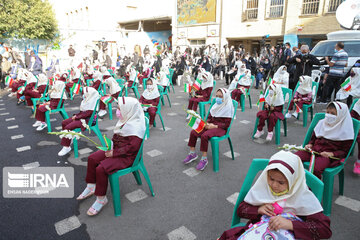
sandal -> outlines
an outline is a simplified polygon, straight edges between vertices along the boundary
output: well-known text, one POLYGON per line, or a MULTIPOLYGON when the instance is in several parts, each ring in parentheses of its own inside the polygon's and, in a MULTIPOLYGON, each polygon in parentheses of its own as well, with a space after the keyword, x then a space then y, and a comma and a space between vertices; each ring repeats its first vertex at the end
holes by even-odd
POLYGON ((90 187, 86 187, 84 191, 75 199, 79 200, 83 200, 93 195, 95 191, 95 187, 89 188, 90 187))
POLYGON ((107 198, 105 196, 105 198, 101 200, 97 199, 96 200, 90 208, 88 209, 87 214, 89 216, 93 216, 97 215, 108 202, 107 198))

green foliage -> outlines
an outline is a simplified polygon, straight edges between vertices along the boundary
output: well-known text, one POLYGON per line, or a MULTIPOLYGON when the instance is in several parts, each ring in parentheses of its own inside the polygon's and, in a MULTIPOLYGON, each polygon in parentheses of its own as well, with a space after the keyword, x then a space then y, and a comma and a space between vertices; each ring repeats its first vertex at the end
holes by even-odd
POLYGON ((58 32, 57 20, 56 20, 54 12, 50 3, 46 0, 0 0, 0 38, 16 38, 39 39, 46 39, 50 40, 55 38, 58 32))

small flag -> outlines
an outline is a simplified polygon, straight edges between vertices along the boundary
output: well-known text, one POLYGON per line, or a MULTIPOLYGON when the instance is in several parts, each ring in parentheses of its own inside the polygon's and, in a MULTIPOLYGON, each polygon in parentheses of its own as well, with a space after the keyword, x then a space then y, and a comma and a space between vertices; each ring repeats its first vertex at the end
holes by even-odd
POLYGON ((10 87, 11 87, 12 83, 13 83, 13 79, 9 76, 8 75, 5 79, 5 84, 10 87))
POLYGON ((301 108, 299 107, 298 106, 295 102, 296 109, 296 113, 302 113, 303 112, 301 108))
POLYGON ((98 70, 99 69, 99 65, 98 65, 93 68, 96 70, 98 70))
POLYGON ((198 133, 202 131, 204 128, 206 124, 202 119, 192 116, 188 124, 188 125, 198 133))
POLYGON ((265 97, 262 91, 260 93, 259 99, 256 105, 259 107, 260 103, 265 102, 265 97))
POLYGON ((81 84, 77 83, 73 85, 71 89, 71 90, 74 94, 78 94, 80 90, 80 85, 81 84))
POLYGON ((341 85, 342 88, 346 91, 350 91, 351 89, 351 87, 350 78, 347 78, 341 85))
POLYGON ((193 85, 192 86, 196 91, 200 90, 200 87, 202 83, 202 80, 201 80, 197 78, 193 85))
POLYGON ((191 85, 189 83, 185 83, 184 86, 184 92, 186 93, 190 93, 191 91, 191 85))
POLYGON ((142 104, 140 105, 144 108, 148 108, 153 106, 150 104, 142 104))
POLYGON ((113 97, 110 95, 106 95, 100 98, 102 102, 106 105, 112 101, 113 97))
POLYGON ((273 82, 272 78, 269 78, 267 85, 270 86, 268 85, 274 84, 274 80, 273 82))
POLYGON ((17 91, 17 93, 22 94, 23 94, 25 90, 25 86, 20 86, 17 91))
POLYGON ((78 69, 82 69, 83 65, 82 61, 77 67, 78 69))
POLYGON ((112 140, 110 139, 104 134, 103 136, 104 140, 106 146, 104 147, 96 147, 99 149, 103 151, 107 151, 111 150, 112 144, 112 140))
POLYGON ((315 159, 316 157, 313 151, 311 151, 311 155, 312 154, 310 159, 309 170, 312 174, 314 171, 315 159))

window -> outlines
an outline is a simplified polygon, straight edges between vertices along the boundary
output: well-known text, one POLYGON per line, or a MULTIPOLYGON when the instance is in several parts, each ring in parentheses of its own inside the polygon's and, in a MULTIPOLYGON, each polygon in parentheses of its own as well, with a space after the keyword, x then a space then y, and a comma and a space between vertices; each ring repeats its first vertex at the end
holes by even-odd
POLYGON ((278 18, 283 16, 283 12, 284 0, 271 0, 270 3, 270 10, 269 17, 272 18, 278 18))
POLYGON ((302 15, 315 14, 317 14, 319 9, 319 0, 303 0, 302 11, 302 15))
POLYGON ((327 0, 329 1, 328 6, 328 12, 335 12, 337 8, 341 3, 345 1, 346 0, 327 0))
POLYGON ((194 40, 190 40, 190 45, 195 45, 200 46, 205 45, 205 40, 203 39, 192 39, 194 40))
POLYGON ((258 0, 247 0, 246 9, 246 19, 257 19, 258 15, 258 0))

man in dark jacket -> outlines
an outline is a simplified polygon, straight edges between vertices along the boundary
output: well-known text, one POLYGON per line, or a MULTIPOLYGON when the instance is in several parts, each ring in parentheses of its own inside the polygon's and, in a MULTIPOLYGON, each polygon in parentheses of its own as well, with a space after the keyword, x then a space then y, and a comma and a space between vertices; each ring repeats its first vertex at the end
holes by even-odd
POLYGON ((313 55, 310 54, 308 45, 302 45, 301 48, 301 55, 297 55, 293 57, 288 59, 288 63, 291 64, 295 64, 296 68, 294 75, 294 77, 291 82, 290 80, 289 87, 290 89, 294 90, 296 86, 300 76, 304 75, 309 76, 311 76, 312 69, 313 65, 320 65, 320 61, 313 55))

